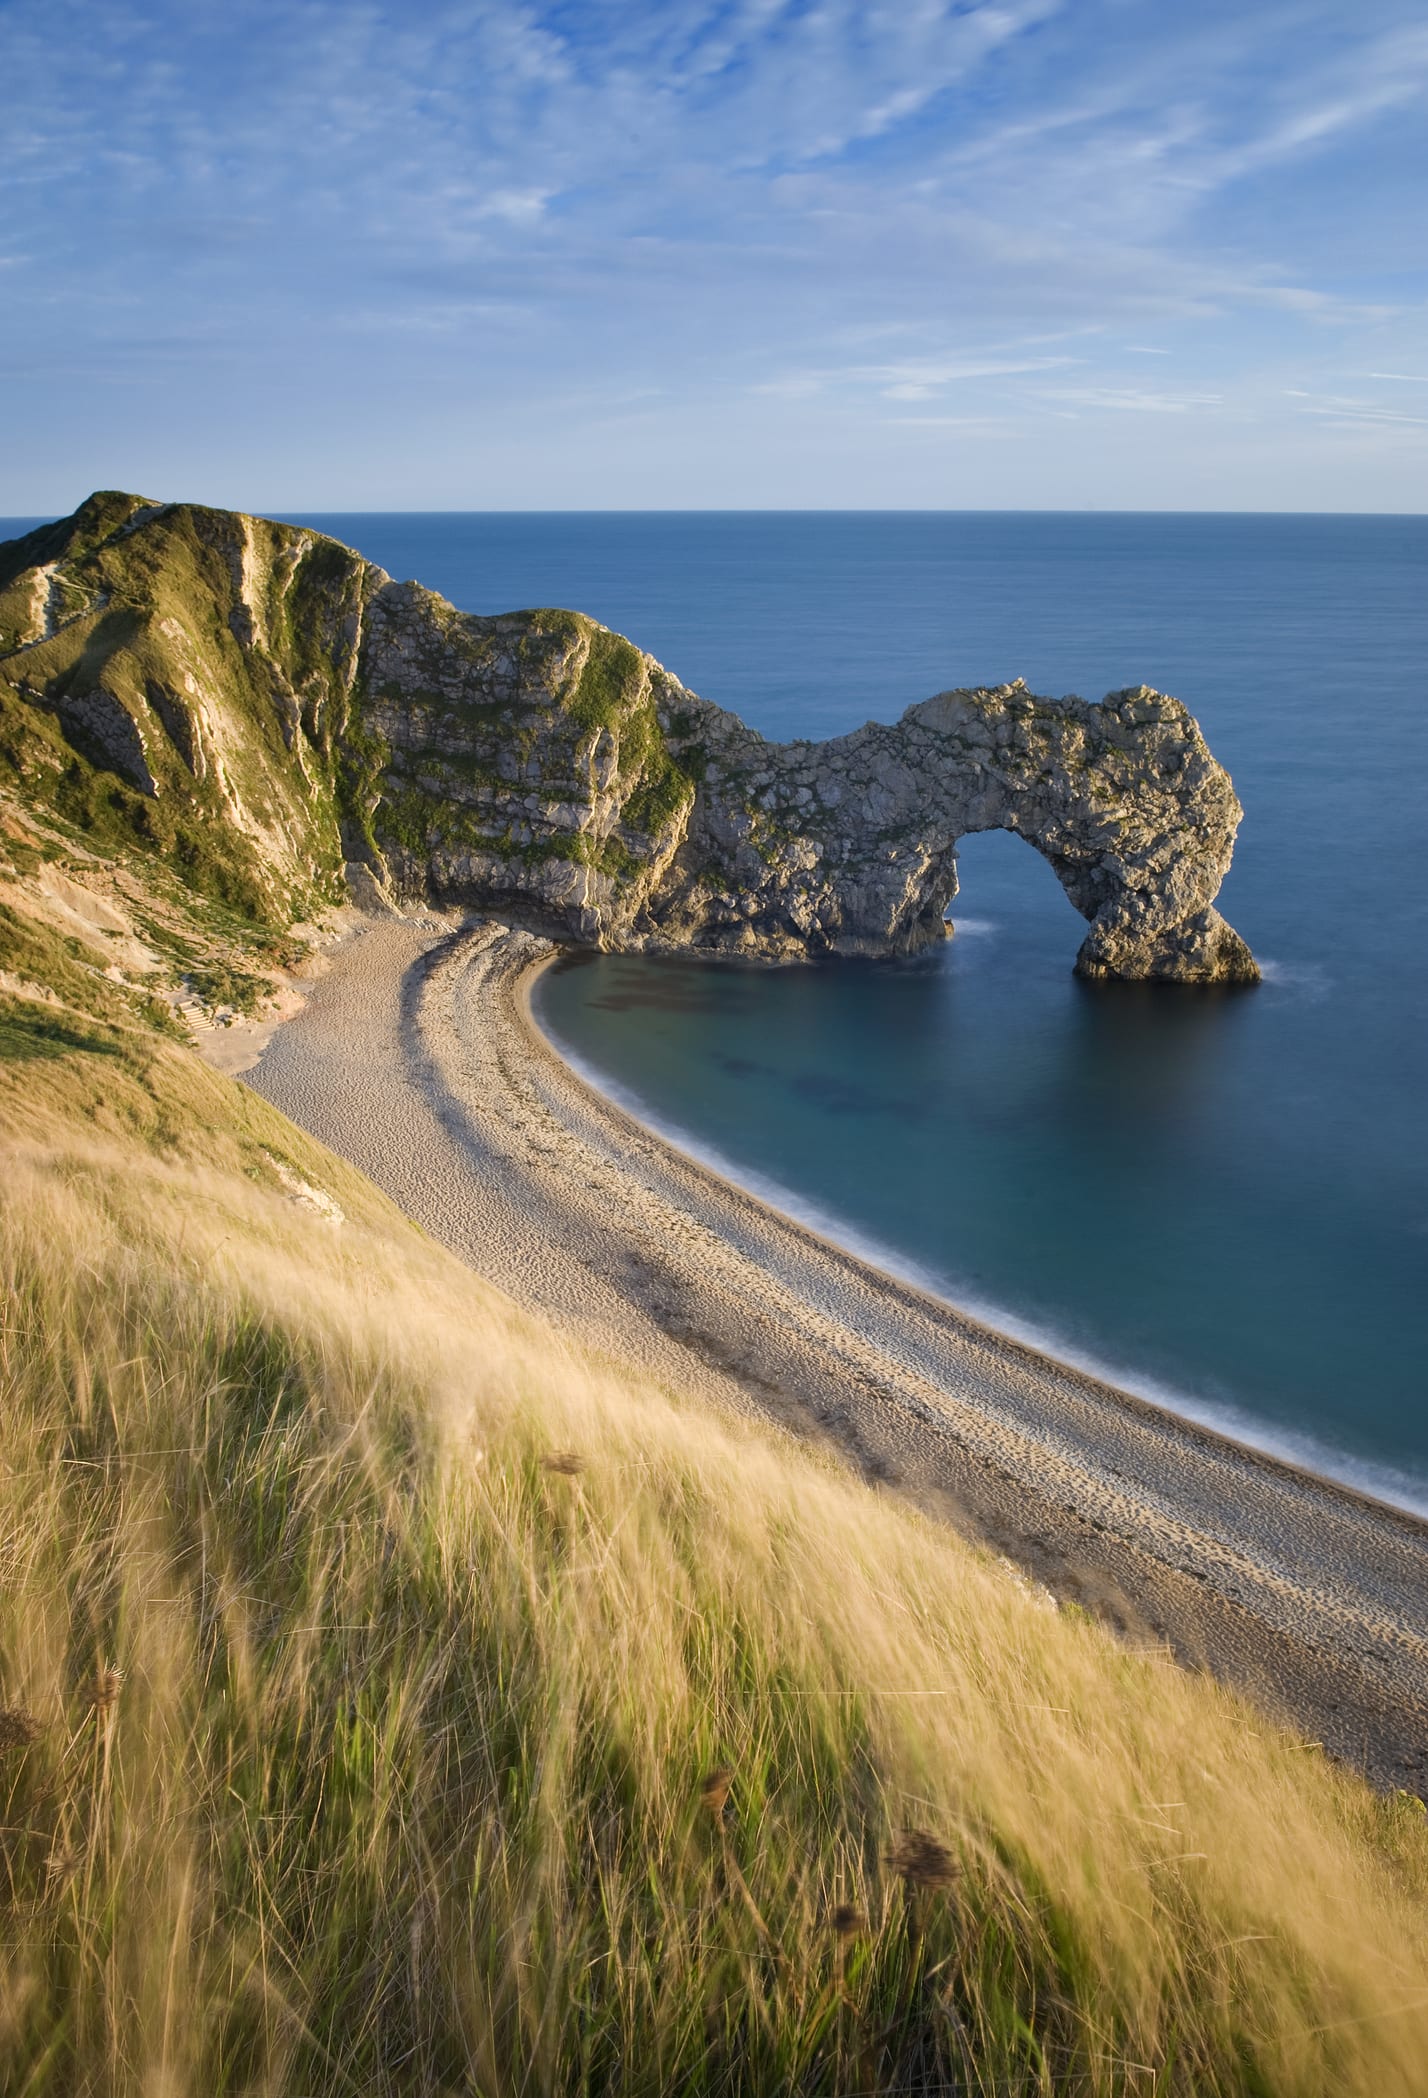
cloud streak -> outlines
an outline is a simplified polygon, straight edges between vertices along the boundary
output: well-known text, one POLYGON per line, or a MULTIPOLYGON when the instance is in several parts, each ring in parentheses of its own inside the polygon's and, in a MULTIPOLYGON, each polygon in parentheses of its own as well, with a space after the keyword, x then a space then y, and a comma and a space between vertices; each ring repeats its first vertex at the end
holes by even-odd
POLYGON ((1289 387, 1329 401, 1352 369, 1406 384, 1424 356, 1428 292, 1418 220, 1428 36, 1411 0, 1369 0, 1352 22, 1335 0, 1284 0, 1260 11, 1211 0, 1189 14, 1130 0, 906 0, 896 9, 861 0, 583 0, 416 0, 398 14, 367 0, 232 0, 224 10, 172 0, 10 0, 0 7, 0 55, 10 119, 2 181, 11 236, 0 352, 36 375, 33 427, 13 461, 32 505, 57 459, 81 459, 95 426, 70 399, 75 376, 123 372, 125 415, 144 386, 135 313, 188 359, 180 380, 157 350, 146 426, 234 464, 262 437, 295 476, 263 501, 320 502, 348 474, 354 419, 445 428, 374 469, 392 499, 438 500, 463 457, 471 478, 513 447, 537 501, 561 500, 582 399, 658 398, 686 422, 680 457, 743 460, 749 501, 810 499, 832 448, 842 448, 848 502, 888 500, 875 466, 880 430, 1035 433, 1054 466, 1053 422, 1078 486, 1119 458, 1159 488, 1177 457, 1171 423, 1242 428, 1249 400, 1270 449, 1255 464, 1257 500, 1276 457, 1296 486, 1308 412, 1288 408, 1289 387))

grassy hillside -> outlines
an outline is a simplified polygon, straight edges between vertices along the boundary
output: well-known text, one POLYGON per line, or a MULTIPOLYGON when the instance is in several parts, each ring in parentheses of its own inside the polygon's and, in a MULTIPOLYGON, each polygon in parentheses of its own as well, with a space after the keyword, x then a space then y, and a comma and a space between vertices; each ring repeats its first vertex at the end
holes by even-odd
POLYGON ((629 1385, 516 1311, 403 1221, 359 1176, 148 1024, 129 996, 75 958, 49 999, 2 980, 0 1415, 0 2088, 13 2093, 823 2093, 1421 2093, 1428 2050, 1428 1837, 1417 1802, 1380 1798, 1219 1691, 1055 1608, 995 1562, 791 1445, 629 1385))

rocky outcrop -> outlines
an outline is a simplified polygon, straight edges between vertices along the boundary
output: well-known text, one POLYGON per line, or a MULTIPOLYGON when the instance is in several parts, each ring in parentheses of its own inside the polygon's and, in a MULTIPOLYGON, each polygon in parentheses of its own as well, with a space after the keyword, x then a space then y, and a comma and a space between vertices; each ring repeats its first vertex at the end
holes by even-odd
POLYGON ((965 834, 1000 828, 1021 835, 1045 857, 1090 928, 1076 962, 1082 975, 1208 982, 1253 980, 1259 974, 1246 946, 1213 909, 1241 812, 1229 781, 1182 703, 1142 687, 1110 695, 1102 705, 1037 697, 1018 682, 998 689, 948 692, 909 709, 893 727, 875 723, 822 744, 766 745, 730 717, 696 703, 670 712, 671 748, 684 760, 697 748, 702 784, 674 880, 665 884, 652 913, 661 937, 743 951, 832 951, 875 955, 911 951, 943 935, 946 908, 957 892, 956 843, 965 834))
POLYGON ((1181 702, 1140 687, 1096 704, 1036 697, 1021 685, 939 694, 900 718, 822 743, 770 744, 732 715, 695 696, 636 646, 577 613, 546 611, 474 618, 322 536, 230 513, 95 496, 71 519, 0 549, 0 702, 34 776, 71 761, 108 768, 148 805, 151 839, 217 823, 269 915, 282 916, 354 862, 392 890, 501 911, 570 941, 606 947, 680 948, 767 958, 906 954, 944 936, 961 835, 994 828, 1014 830, 1045 856, 1089 927, 1076 964, 1084 976, 1223 982, 1257 978, 1250 951, 1213 909, 1241 813, 1231 786, 1181 702))

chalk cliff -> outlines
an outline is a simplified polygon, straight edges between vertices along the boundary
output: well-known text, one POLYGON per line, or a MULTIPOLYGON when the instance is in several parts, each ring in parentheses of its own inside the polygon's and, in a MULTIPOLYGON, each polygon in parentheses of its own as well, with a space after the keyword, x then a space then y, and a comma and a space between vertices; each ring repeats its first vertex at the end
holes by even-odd
POLYGON ((0 548, 0 758, 68 816, 162 854, 233 906, 276 923, 334 889, 345 862, 395 890, 517 915, 569 941, 600 946, 696 949, 771 958, 908 953, 943 935, 962 834, 1008 828, 1041 851, 1090 926, 1076 962, 1084 976, 1223 982, 1256 980, 1253 956, 1214 908, 1241 812, 1230 783, 1182 703, 1140 686, 1101 703, 1035 697, 1020 684, 938 695, 885 724, 820 743, 774 744, 692 692, 636 646, 578 613, 546 610, 473 618, 415 583, 399 583, 331 538, 238 514, 100 493, 65 521, 0 548))

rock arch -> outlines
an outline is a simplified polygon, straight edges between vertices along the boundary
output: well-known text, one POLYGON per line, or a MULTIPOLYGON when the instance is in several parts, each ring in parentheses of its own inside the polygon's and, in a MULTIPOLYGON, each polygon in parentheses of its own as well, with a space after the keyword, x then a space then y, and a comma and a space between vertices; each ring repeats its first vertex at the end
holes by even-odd
POLYGON ((1181 702, 1143 686, 1113 693, 1101 704, 1034 696, 1019 682, 998 688, 947 692, 909 709, 895 725, 872 724, 825 743, 767 744, 727 714, 699 706, 697 723, 670 737, 675 756, 696 751, 702 782, 671 880, 650 901, 635 937, 751 954, 828 953, 883 955, 910 953, 944 936, 944 914, 957 892, 957 843, 966 834, 1001 828, 1023 837, 1046 859, 1089 928, 1075 963, 1081 975, 1201 982, 1255 981, 1260 973, 1246 945, 1212 906, 1230 859, 1241 810, 1229 779, 1181 702))

